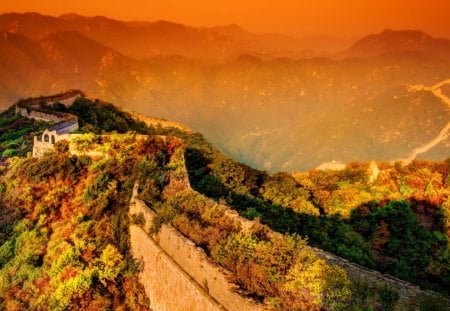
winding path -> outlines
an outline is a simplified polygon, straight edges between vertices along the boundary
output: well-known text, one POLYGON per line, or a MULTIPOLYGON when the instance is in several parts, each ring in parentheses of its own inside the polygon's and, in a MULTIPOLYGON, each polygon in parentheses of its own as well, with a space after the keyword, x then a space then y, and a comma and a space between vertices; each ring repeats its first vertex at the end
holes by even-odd
MULTIPOLYGON (((401 160, 402 163, 408 164, 412 162, 418 155, 426 152, 444 140, 449 136, 450 132, 450 119, 442 130, 441 130, 437 136, 427 143, 423 145, 412 150, 411 154, 406 158, 401 160)), ((450 98, 443 94, 441 88, 443 85, 450 84, 450 79, 442 81, 433 86, 429 87, 422 85, 414 85, 410 87, 409 91, 429 91, 433 93, 436 97, 440 98, 443 102, 447 104, 449 111, 450 109, 450 98)))

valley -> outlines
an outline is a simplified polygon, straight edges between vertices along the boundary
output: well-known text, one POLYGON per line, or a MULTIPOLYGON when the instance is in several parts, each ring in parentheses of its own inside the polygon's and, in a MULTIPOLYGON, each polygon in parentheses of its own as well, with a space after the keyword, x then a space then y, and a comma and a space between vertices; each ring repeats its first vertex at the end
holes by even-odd
MULTIPOLYGON (((92 96, 114 102, 130 111, 176 121, 202 133, 225 153, 253 166, 271 171, 305 171, 331 161, 338 162, 403 159, 438 135, 447 123, 448 108, 441 99, 425 89, 410 92, 407 85, 433 85, 450 78, 449 40, 435 38, 418 31, 386 31, 363 38, 344 51, 335 53, 300 55, 304 46, 292 39, 251 34, 234 25, 222 28, 198 29, 166 22, 131 24, 100 17, 90 18, 75 16, 52 17, 38 14, 2 14, 0 18, 0 52, 0 103, 3 108, 20 98, 58 92, 73 88, 82 89, 92 96), (273 46, 283 46, 285 52, 274 51, 273 46), (188 34, 190 45, 180 39, 188 34), (208 53, 209 57, 203 57, 200 51, 208 53), (168 31, 171 35, 161 36, 168 31)), ((448 153, 449 139, 443 137, 434 147, 416 155, 423 159, 444 159, 448 153)))
POLYGON ((197 1, 185 0, 108 2, 90 1, 14 1, 0 1, 0 311, 50 310, 227 311, 450 311, 450 23, 450 1, 330 1, 197 1))

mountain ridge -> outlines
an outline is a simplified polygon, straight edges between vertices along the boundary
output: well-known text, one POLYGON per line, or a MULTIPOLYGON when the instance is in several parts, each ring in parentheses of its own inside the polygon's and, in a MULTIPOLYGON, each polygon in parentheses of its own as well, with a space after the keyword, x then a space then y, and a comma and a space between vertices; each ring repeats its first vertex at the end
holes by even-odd
MULTIPOLYGON (((100 174, 94 183, 87 179, 79 179, 90 189, 82 191, 84 199, 78 201, 100 205, 97 196, 105 186, 112 192, 114 182, 129 191, 133 183, 124 179, 130 176, 153 176, 142 180, 141 200, 151 203, 158 213, 156 224, 170 222, 198 245, 213 250, 217 247, 230 251, 225 244, 214 242, 227 232, 224 216, 215 209, 201 216, 218 202, 225 202, 244 217, 251 219, 258 217, 262 223, 283 234, 278 236, 288 240, 291 234, 307 235, 311 243, 367 267, 385 271, 425 287, 446 291, 446 258, 438 255, 447 248, 447 240, 441 236, 446 230, 439 221, 439 205, 447 209, 448 183, 442 182, 450 172, 450 160, 439 162, 415 161, 408 165, 382 163, 349 163, 341 172, 313 170, 307 173, 293 175, 281 173, 271 175, 239 163, 225 156, 202 138, 201 134, 183 131, 178 128, 160 127, 153 123, 148 127, 117 107, 99 100, 79 97, 69 107, 51 102, 40 105, 39 109, 69 112, 78 116, 83 133, 74 143, 81 150, 100 150, 114 158, 100 160, 99 164, 85 165, 97 160, 79 156, 68 156, 63 146, 56 146, 54 152, 46 155, 42 159, 12 158, 11 171, 6 168, 7 184, 0 191, 6 191, 6 203, 17 202, 16 191, 26 191, 27 187, 14 190, 13 178, 20 178, 27 183, 53 177, 41 169, 35 174, 28 173, 50 161, 59 176, 64 172, 64 178, 53 179, 53 183, 67 182, 67 165, 83 166, 83 172, 99 173, 99 169, 111 169, 110 173, 100 174), (132 170, 130 153, 149 157, 132 170), (143 134, 157 135, 152 140, 138 143, 136 133, 125 133, 130 130, 143 134), (388 246, 403 238, 410 240, 391 252, 388 246), (189 185, 199 193, 179 195, 178 191, 189 185), (428 265, 441 267, 442 274, 429 273, 428 265), (172 176, 165 188, 160 174, 172 176), (408 267, 407 271, 397 269, 397 260, 408 267), (163 197, 168 200, 168 205, 153 204, 163 197), (382 230, 389 230, 389 235, 377 238, 382 230), (184 163, 173 163, 175 153, 184 163), (155 187, 160 184, 164 191, 159 195, 155 187), (68 161, 64 166, 56 165, 54 161, 68 161), (179 172, 184 167, 185 162, 188 176, 179 172), (160 171, 153 161, 166 168, 160 171), (388 223, 387 229, 381 229, 383 222, 388 223), (25 172, 14 177, 12 172, 25 172), (105 134, 116 130, 121 134, 105 134), (366 227, 362 226, 368 220, 372 221, 366 227), (168 150, 165 156, 161 155, 162 150, 168 150), (161 133, 169 138, 161 140, 161 133), (136 144, 135 148, 128 148, 129 144, 136 144), (172 211, 173 206, 182 206, 172 211), (119 168, 127 170, 125 175, 119 168)), ((235 279, 247 289, 262 295, 272 295, 243 275, 239 274, 240 268, 222 257, 222 252, 211 251, 212 256, 227 268, 236 273, 235 279)), ((277 245, 265 227, 257 226, 257 237, 262 236, 262 242, 277 245)), ((1 116, 1 127, 21 120, 10 110, 1 116)), ((412 296, 406 300, 413 304, 420 289, 408 285, 412 296)), ((94 219, 111 213, 110 209, 100 210, 93 208, 94 219)), ((354 303, 373 304, 376 298, 363 297, 361 302, 354 303)), ((287 297, 281 296, 286 310, 291 302, 287 297)), ((117 248, 125 251, 125 235, 117 248)), ((12 139, 21 132, 17 127, 8 139, 12 139)), ((74 212, 62 206, 64 217, 74 212)), ((5 271, 10 271, 17 263, 13 260, 5 271)), ((377 297, 381 297, 382 291, 374 287, 377 297)), ((227 237, 236 245, 235 234, 227 237)), ((70 178, 75 178, 77 170, 71 170, 70 178)), ((58 302, 52 298, 52 303, 69 304, 64 300, 58 302)), ((265 275, 259 275, 261 282, 266 282, 265 275)), ((277 294, 277 283, 270 285, 277 294)), ((33 205, 27 203, 25 208, 32 209, 33 205)), ((442 297, 432 294, 439 302, 442 297)), ((142 223, 136 215, 136 224, 142 223)), ((44 181, 39 187, 48 186, 44 181)), ((45 196, 43 188, 39 195, 45 196)), ((390 303, 396 304, 397 298, 390 303)), ((52 203, 55 209, 58 203, 52 203)))
MULTIPOLYGON (((243 29, 239 26, 192 27, 168 21, 158 21, 152 22, 132 21, 128 22, 111 19, 103 16, 87 17, 76 14, 61 15, 57 17, 43 15, 36 13, 5 13, 0 16, 0 29, 23 32, 33 39, 39 39, 47 35, 51 32, 57 32, 71 30, 75 30, 105 45, 110 46, 130 56, 141 59, 157 55, 154 51, 143 45, 136 45, 133 41, 147 39, 147 44, 152 41, 159 40, 157 33, 163 31, 167 32, 167 40, 179 40, 183 43, 183 36, 190 37, 189 44, 193 46, 197 45, 209 52, 218 53, 214 48, 215 45, 225 50, 212 58, 217 59, 234 57, 244 48, 243 53, 254 53, 282 55, 303 55, 302 51, 311 49, 314 44, 310 45, 305 41, 288 36, 277 34, 254 34, 243 29), (115 33, 115 35, 105 33, 106 31, 115 33), (203 42, 209 42, 212 47, 203 42), (132 48, 126 46, 132 44, 132 48)), ((190 50, 189 45, 172 45, 172 52, 185 54, 190 50)), ((200 49, 190 51, 192 56, 201 56, 207 59, 207 53, 201 53, 200 49)), ((162 47, 170 48, 161 42, 153 43, 153 48, 157 49, 162 47)), ((331 44, 336 46, 336 40, 331 44)), ((321 43, 326 46, 326 41, 321 43)))
POLYGON ((430 56, 450 59, 450 40, 442 38, 435 38, 430 35, 418 30, 397 30, 387 29, 379 33, 365 36, 352 45, 345 53, 347 57, 373 57, 388 54, 407 52, 417 52, 426 54, 430 56))
MULTIPOLYGON (((206 133, 207 138, 229 154, 247 163, 273 171, 284 170, 291 171, 308 170, 326 162, 379 159, 390 160, 404 158, 414 149, 426 143, 437 133, 448 113, 438 99, 420 92, 409 93, 407 85, 433 85, 450 77, 450 59, 431 53, 408 49, 377 53, 369 57, 329 58, 321 57, 297 58, 290 55, 279 57, 269 56, 264 50, 241 48, 235 57, 221 61, 200 58, 189 52, 176 56, 172 52, 191 41, 191 34, 184 38, 184 44, 170 37, 161 50, 151 50, 158 55, 141 61, 80 32, 58 33, 57 29, 47 39, 32 40, 21 33, 3 33, 0 42, 0 106, 5 107, 22 96, 35 96, 67 89, 81 89, 134 111, 180 122, 195 130, 206 133), (417 131, 415 125, 419 125, 425 131, 417 131)), ((420 157, 427 159, 443 159, 448 153, 448 138, 420 157)), ((212 39, 221 44, 215 45, 200 41, 223 55, 219 48, 228 46, 227 36, 216 32, 212 39)), ((25 23, 34 33, 44 33, 49 31, 45 25, 40 30, 39 23, 30 28, 33 20, 48 17, 30 14, 31 20, 25 23)), ((0 25, 14 26, 14 18, 1 15, 0 25)), ((232 32, 247 33, 239 27, 231 25, 224 28, 232 32)), ((124 34, 116 31, 108 40, 124 34)), ((397 37, 398 32, 388 31, 388 36, 397 37)), ((426 44, 426 49, 432 49, 433 44, 426 44)), ((114 22, 106 29, 114 29, 114 22)), ((203 29, 203 35, 211 31, 203 29)), ((127 48, 137 50, 136 45, 127 48)), ((50 18, 50 24, 56 21, 50 18)))

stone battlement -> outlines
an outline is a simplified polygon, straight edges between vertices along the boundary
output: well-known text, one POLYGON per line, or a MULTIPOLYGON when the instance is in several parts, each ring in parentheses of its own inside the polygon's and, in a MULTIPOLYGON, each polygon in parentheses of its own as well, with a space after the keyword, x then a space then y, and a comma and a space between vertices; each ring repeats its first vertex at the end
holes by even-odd
POLYGON ((45 103, 68 100, 73 100, 68 104, 72 104, 74 100, 80 96, 84 96, 83 92, 77 90, 73 90, 67 92, 51 96, 26 99, 18 101, 15 108, 15 113, 24 117, 40 121, 57 123, 56 124, 45 130, 42 135, 34 137, 33 146, 33 156, 37 157, 42 155, 46 152, 54 149, 54 145, 59 141, 65 140, 70 141, 71 137, 70 133, 76 132, 79 128, 78 116, 68 113, 58 112, 48 113, 37 110, 40 109, 33 106, 39 105, 43 102, 45 103))
POLYGON ((144 265, 140 275, 140 280, 146 291, 153 309, 160 310, 182 311, 187 310, 222 310, 237 311, 264 310, 263 306, 255 301, 239 294, 239 287, 227 280, 228 271, 214 263, 209 259, 203 249, 199 248, 191 241, 171 226, 163 225, 156 235, 150 235, 148 231, 156 214, 141 200, 136 198, 136 186, 130 206, 130 215, 143 215, 145 220, 143 227, 131 225, 130 230, 130 237, 132 253, 135 258, 142 261, 144 265))
POLYGON ((80 90, 71 90, 50 96, 44 96, 22 99, 17 102, 17 106, 23 108, 30 107, 44 103, 46 104, 58 102, 65 104, 66 106, 71 105, 76 98, 81 97, 85 97, 86 94, 80 90))
POLYGON ((25 108, 21 108, 18 106, 16 106, 15 111, 16 114, 21 115, 26 118, 33 119, 38 121, 51 122, 56 122, 54 123, 63 122, 69 119, 68 118, 66 114, 51 114, 33 110, 29 110, 25 108))
MULTIPOLYGON (((161 310, 187 310, 184 306, 184 300, 175 305, 165 305, 167 300, 172 301, 177 299, 170 294, 171 283, 175 281, 167 271, 162 272, 165 278, 157 282, 158 276, 147 277, 149 273, 154 275, 159 272, 151 271, 155 266, 150 264, 159 251, 152 249, 156 247, 173 261, 188 277, 175 282, 193 282, 202 289, 202 294, 191 292, 192 298, 207 294, 220 304, 224 310, 264 310, 263 306, 238 294, 236 286, 226 280, 227 271, 211 262, 203 250, 171 226, 163 225, 158 234, 152 236, 147 233, 151 225, 156 212, 146 206, 144 202, 136 198, 138 188, 135 188, 130 206, 130 215, 143 215, 145 220, 143 228, 133 225, 130 231, 130 235, 132 247, 132 252, 136 259, 144 259, 144 269, 140 278, 152 303, 152 307, 161 310), (165 288, 160 284, 165 284, 169 286, 165 294, 160 294, 165 288), (151 247, 144 242, 148 239, 155 246, 151 247)), ((416 285, 359 265, 320 249, 308 246, 307 247, 330 264, 337 265, 347 271, 350 279, 355 282, 364 282, 374 289, 381 285, 394 289, 399 293, 399 299, 397 303, 397 308, 413 303, 426 297, 439 299, 447 302, 450 308, 449 299, 432 291, 422 290, 416 285)), ((254 222, 241 217, 237 212, 224 205, 218 205, 225 210, 226 215, 241 225, 242 230, 246 231, 253 226, 254 222)), ((184 165, 183 178, 175 182, 184 184, 175 186, 183 191, 194 191, 187 181, 187 172, 184 165)), ((203 310, 216 310, 216 307, 212 308, 203 310)), ((163 269, 170 269, 166 265, 163 269)))
POLYGON ((59 123, 54 126, 47 129, 39 136, 34 136, 33 145, 33 157, 37 157, 41 156, 46 152, 54 150, 54 145, 58 142, 64 140, 69 141, 74 137, 79 136, 76 134, 69 134, 79 129, 78 120, 76 117, 76 119, 59 123))

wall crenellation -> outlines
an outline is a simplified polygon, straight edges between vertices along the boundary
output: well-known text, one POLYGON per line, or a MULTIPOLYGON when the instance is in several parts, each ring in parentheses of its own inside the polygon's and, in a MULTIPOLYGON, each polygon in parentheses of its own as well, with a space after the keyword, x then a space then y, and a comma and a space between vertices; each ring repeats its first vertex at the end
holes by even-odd
POLYGON ((80 97, 86 97, 86 95, 83 91, 79 90, 68 90, 70 91, 63 92, 58 94, 47 96, 34 97, 20 100, 17 103, 18 106, 31 106, 38 105, 41 103, 46 103, 46 104, 54 102, 62 102, 66 101, 80 97))
POLYGON ((21 115, 27 118, 33 119, 38 121, 53 122, 61 122, 66 121, 66 117, 64 116, 59 116, 55 114, 51 114, 33 110, 29 110, 25 108, 21 108, 17 106, 16 106, 15 110, 16 114, 21 115))
MULTIPOLYGON (((202 249, 171 226, 163 225, 158 234, 150 236, 149 232, 135 225, 130 225, 130 237, 133 256, 144 261, 144 268, 140 275, 140 281, 144 286, 154 309, 159 310, 265 310, 262 305, 240 294, 238 286, 229 282, 227 277, 228 271, 211 261, 202 249), (177 293, 178 297, 174 297, 173 293, 177 293)), ((346 270, 353 281, 363 281, 374 287, 380 284, 386 285, 398 291, 400 297, 399 305, 403 305, 419 297, 434 297, 446 300, 450 308, 450 301, 435 292, 423 290, 418 286, 377 271, 369 269, 317 248, 308 247, 331 264, 335 264, 346 270)), ((69 141, 78 134, 70 134, 79 129, 78 118, 70 114, 50 114, 16 106, 16 113, 28 118, 57 123, 45 130, 42 135, 34 137, 33 148, 33 156, 37 157, 48 151, 53 150, 56 142, 63 140, 69 141)), ((143 214, 145 221, 144 228, 150 228, 155 214, 145 203, 137 198, 137 187, 135 187, 130 204, 129 214, 143 214)), ((182 164, 181 175, 175 186, 184 191, 194 191, 190 186, 188 173, 185 164, 183 152, 180 152, 178 161, 182 164)), ((224 205, 220 205, 225 211, 226 215, 241 225, 242 230, 247 231, 253 226, 254 222, 241 217, 237 212, 224 205)), ((73 94, 60 94, 44 98, 48 100, 66 100, 78 94, 75 90, 73 94)), ((42 98, 28 100, 35 104, 41 102, 42 98)))
MULTIPOLYGON (((226 310, 263 310, 263 307, 237 294, 237 288, 227 281, 225 277, 227 273, 224 269, 217 268, 215 264, 210 262, 203 250, 198 247, 174 228, 170 226, 163 225, 158 234, 152 238, 173 259, 207 292, 211 294, 226 310), (225 297, 221 294, 231 292, 239 296, 240 298, 233 298, 225 297), (243 308, 244 303, 240 302, 236 304, 239 299, 246 301, 247 305, 243 308), (210 265, 215 266, 215 270, 209 270, 210 265), (206 276, 213 276, 212 279, 206 276), (222 278, 220 282, 216 280, 222 278), (240 306, 237 308, 232 306, 240 306)), ((432 291, 420 289, 417 285, 398 279, 390 275, 366 268, 320 249, 308 246, 311 250, 330 264, 335 264, 347 271, 349 277, 352 281, 363 282, 374 288, 380 285, 396 290, 399 294, 398 308, 409 303, 414 303, 416 299, 426 297, 437 298, 446 301, 450 308, 450 301, 441 295, 432 291)), ((142 201, 137 199, 134 194, 130 210, 131 214, 143 214, 145 221, 145 228, 150 228, 155 213, 142 201)), ((253 226, 254 222, 241 217, 237 212, 224 205, 219 205, 224 208, 227 216, 240 223, 242 230, 246 231, 253 226)), ((185 184, 182 186, 175 186, 186 191, 194 191, 186 180, 188 180, 186 166, 183 170, 184 177, 179 180, 185 184)))
POLYGON ((42 135, 35 136, 33 142, 33 157, 37 157, 42 155, 46 152, 53 150, 56 142, 63 140, 70 141, 71 137, 70 133, 77 131, 79 128, 78 116, 68 113, 57 112, 53 113, 46 113, 32 108, 33 106, 43 102, 66 100, 84 95, 81 91, 74 90, 67 92, 47 97, 31 98, 26 100, 22 100, 17 103, 15 107, 15 113, 24 117, 40 121, 51 122, 56 123, 56 124, 43 131, 42 135))
MULTIPOLYGON (((130 204, 130 215, 143 215, 145 220, 143 228, 132 225, 130 236, 133 256, 138 259, 152 261, 149 257, 153 257, 159 253, 155 246, 156 244, 174 263, 169 262, 163 267, 164 271, 155 271, 156 266, 146 262, 140 276, 140 280, 146 290, 151 302, 151 307, 158 310, 221 310, 237 311, 264 310, 263 306, 252 299, 242 296, 237 285, 229 282, 227 276, 230 272, 211 261, 202 249, 174 228, 164 224, 156 235, 152 235, 144 228, 150 228, 155 214, 143 201, 136 198, 137 192, 137 186, 130 204), (190 309, 185 307, 191 303, 185 301, 172 304, 174 300, 178 300, 178 295, 174 297, 170 289, 175 282, 182 283, 186 282, 195 284, 187 295, 198 301, 199 296, 203 296, 203 300, 217 302, 208 309, 204 309, 197 307, 190 309), (178 272, 172 275, 167 272, 173 270, 176 265, 187 277, 183 280, 178 279, 178 272), (142 244, 143 234, 151 241, 152 246, 148 248, 142 244), (154 275, 161 272, 166 276, 160 282, 156 281, 154 275), (162 283, 167 290, 169 295, 162 294, 160 289, 162 283), (152 274, 152 278, 147 277, 152 274)), ((183 301, 189 298, 182 296, 183 301)))

